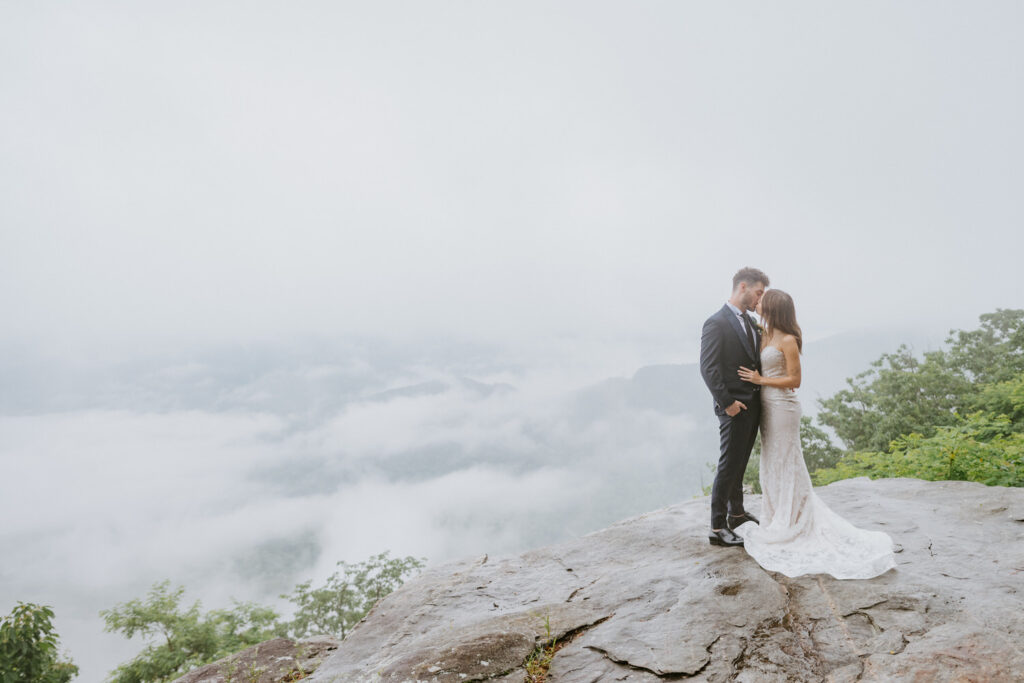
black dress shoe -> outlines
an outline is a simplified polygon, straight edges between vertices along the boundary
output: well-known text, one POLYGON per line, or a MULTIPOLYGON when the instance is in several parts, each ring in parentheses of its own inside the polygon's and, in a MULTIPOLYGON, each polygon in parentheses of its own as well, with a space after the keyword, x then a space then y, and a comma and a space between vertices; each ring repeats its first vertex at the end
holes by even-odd
POLYGON ((709 532, 709 541, 712 545, 727 546, 743 546, 744 542, 742 538, 727 528, 717 531, 713 530, 709 532))
POLYGON ((730 530, 734 529, 743 524, 749 521, 759 525, 759 520, 747 511, 743 515, 737 516, 729 515, 727 518, 727 525, 730 530))

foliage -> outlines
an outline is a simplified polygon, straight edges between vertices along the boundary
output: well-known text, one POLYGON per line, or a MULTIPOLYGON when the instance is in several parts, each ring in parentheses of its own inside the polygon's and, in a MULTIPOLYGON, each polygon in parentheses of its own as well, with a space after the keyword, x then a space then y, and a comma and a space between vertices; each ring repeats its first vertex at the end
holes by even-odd
POLYGON ((129 639, 139 634, 150 641, 134 659, 119 666, 110 675, 110 683, 155 683, 172 680, 193 669, 273 638, 291 635, 296 638, 317 634, 344 636, 379 600, 399 586, 407 576, 423 567, 425 561, 411 557, 391 559, 386 552, 356 564, 338 563, 343 569, 331 576, 323 587, 311 589, 311 581, 298 585, 292 595, 282 595, 299 606, 293 622, 282 622, 273 609, 250 602, 234 602, 231 608, 201 613, 198 600, 187 608, 180 605, 185 589, 181 587, 171 590, 169 580, 154 584, 145 600, 135 599, 101 612, 108 632, 119 632, 129 639))
POLYGON ((823 485, 841 479, 859 476, 880 477, 912 477, 930 480, 963 480, 1003 486, 1024 486, 1024 432, 1007 417, 977 412, 953 426, 939 428, 930 438, 916 433, 901 437, 893 442, 891 452, 859 452, 843 458, 834 468, 817 470, 812 476, 815 485, 823 485))
POLYGON ((933 422, 930 429, 910 430, 894 438, 883 446, 859 450, 843 458, 833 467, 819 470, 811 476, 817 485, 855 476, 884 477, 910 476, 930 480, 968 480, 992 485, 1024 486, 1024 311, 1001 310, 982 316, 982 329, 969 332, 958 332, 950 337, 951 347, 941 359, 950 374, 959 376, 967 385, 957 402, 957 409, 943 415, 944 425, 933 422))
POLYGON ((1024 310, 1014 309, 998 309, 993 313, 980 315, 980 329, 969 331, 954 331, 946 342, 952 345, 947 354, 947 363, 949 367, 961 373, 970 381, 977 384, 988 384, 1008 381, 1024 373, 1024 310))
POLYGON ((47 606, 18 602, 11 614, 0 619, 0 683, 66 683, 78 674, 78 668, 71 660, 61 658, 57 653, 58 637, 51 622, 55 613, 47 606))
POLYGON ((926 353, 923 360, 918 359, 908 347, 902 345, 895 353, 885 354, 873 363, 870 369, 847 381, 848 387, 829 398, 820 401, 819 421, 835 430, 838 437, 852 450, 885 450, 892 441, 901 435, 914 432, 931 436, 937 427, 953 424, 964 397, 971 392, 970 383, 961 376, 950 372, 946 365, 946 355, 941 351, 926 353))
POLYGON ((993 383, 1009 381, 1024 372, 1024 309, 998 309, 980 317, 981 328, 970 331, 952 331, 947 341, 948 349, 925 353, 920 360, 904 345, 894 353, 885 354, 872 364, 870 369, 847 381, 848 387, 822 402, 819 422, 832 428, 850 451, 882 452, 902 436, 917 433, 928 439, 941 428, 957 425, 962 416, 977 410, 985 387, 993 383))
POLYGON ((996 416, 1002 416, 1008 418, 1014 431, 1024 431, 1024 370, 1020 375, 1010 380, 984 386, 973 400, 973 407, 977 410, 996 416))
POLYGON ((296 605, 297 609, 293 619, 288 626, 295 637, 305 637, 311 635, 332 635, 342 638, 367 614, 378 601, 401 585, 406 577, 415 573, 424 566, 424 560, 411 557, 399 558, 388 558, 389 552, 383 552, 363 562, 352 564, 341 562, 337 563, 342 569, 329 577, 324 585, 313 589, 311 581, 299 584, 291 595, 280 595, 296 605))
POLYGON ((211 611, 206 618, 214 624, 218 635, 219 645, 218 651, 215 655, 215 660, 273 638, 287 636, 286 628, 279 622, 279 616, 273 609, 251 602, 241 602, 234 599, 232 608, 211 611))
POLYGON ((109 679, 114 683, 141 683, 173 680, 191 669, 217 660, 229 654, 272 638, 285 635, 285 630, 278 622, 278 616, 272 609, 251 603, 235 602, 232 609, 215 610, 201 615, 199 600, 186 609, 178 606, 185 590, 182 586, 171 591, 169 580, 154 584, 145 601, 135 599, 101 612, 108 632, 120 632, 129 639, 137 635, 153 639, 134 659, 117 667, 109 679))

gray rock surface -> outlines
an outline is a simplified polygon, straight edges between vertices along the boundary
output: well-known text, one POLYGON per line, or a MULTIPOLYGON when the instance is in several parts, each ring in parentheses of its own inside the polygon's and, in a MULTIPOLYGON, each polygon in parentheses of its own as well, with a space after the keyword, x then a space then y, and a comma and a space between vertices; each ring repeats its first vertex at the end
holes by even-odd
MULTIPOLYGON (((820 574, 792 579, 764 571, 741 549, 713 547, 707 543, 708 499, 694 500, 642 515, 573 541, 511 557, 474 559, 430 569, 381 601, 309 678, 310 682, 417 681, 444 683, 491 680, 522 682, 526 676, 525 663, 537 647, 555 640, 562 646, 555 654, 547 678, 550 683, 636 682, 689 679, 703 681, 1024 681, 1024 491, 970 483, 853 479, 816 489, 829 506, 860 527, 887 531, 898 545, 897 568, 873 580, 841 581, 820 574)), ((751 495, 747 505, 756 513, 760 500, 751 495)))
POLYGON ((340 641, 325 635, 296 641, 280 638, 264 642, 213 663, 193 670, 173 683, 278 683, 303 679, 317 668, 328 655, 338 648, 340 641))

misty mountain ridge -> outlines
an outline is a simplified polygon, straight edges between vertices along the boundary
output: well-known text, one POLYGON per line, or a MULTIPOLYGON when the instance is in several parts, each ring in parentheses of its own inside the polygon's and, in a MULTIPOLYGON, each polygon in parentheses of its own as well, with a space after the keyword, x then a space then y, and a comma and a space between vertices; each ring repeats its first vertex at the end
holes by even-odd
MULTIPOLYGON (((506 350, 480 345, 439 344, 410 348, 365 340, 358 343, 307 342, 291 347, 278 344, 203 347, 171 354, 142 355, 121 361, 69 362, 24 346, 7 344, 0 355, 0 415, 19 415, 85 409, 103 409, 166 412, 172 410, 258 410, 285 415, 323 416, 350 403, 442 394, 455 388, 475 392, 480 399, 516 389, 512 381, 487 382, 476 378, 497 374, 520 375, 528 368, 521 359, 511 360, 506 350)), ((902 343, 921 350, 939 348, 945 336, 914 328, 885 328, 844 332, 805 344, 804 394, 816 398, 832 394, 883 352, 894 352, 902 343)), ((665 363, 639 367, 631 377, 611 377, 580 387, 582 404, 593 402, 596 407, 623 390, 627 406, 675 414, 699 409, 698 400, 682 394, 699 394, 703 387, 694 383, 689 363, 665 363)))

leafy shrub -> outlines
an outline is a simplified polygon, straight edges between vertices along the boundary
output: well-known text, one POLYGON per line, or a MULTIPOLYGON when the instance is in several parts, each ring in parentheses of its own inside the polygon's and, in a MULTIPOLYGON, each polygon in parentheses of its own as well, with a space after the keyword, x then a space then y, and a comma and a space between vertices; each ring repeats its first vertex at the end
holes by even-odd
POLYGON ((832 468, 818 470, 811 475, 815 485, 824 485, 840 479, 862 476, 874 478, 891 477, 913 477, 928 480, 963 480, 1003 486, 1024 486, 1024 432, 1008 418, 979 412, 953 426, 940 428, 930 438, 919 434, 912 434, 901 437, 892 443, 890 452, 860 452, 845 457, 832 468))
POLYGON ((78 674, 78 668, 72 661, 60 658, 57 651, 58 639, 51 621, 55 613, 47 606, 19 602, 11 614, 0 619, 0 683, 66 683, 78 674))
POLYGON ((233 609, 212 611, 202 615, 198 600, 186 609, 179 606, 185 589, 181 587, 171 591, 169 580, 153 585, 145 601, 135 599, 101 612, 108 632, 119 632, 129 639, 137 635, 153 639, 135 658, 119 666, 111 674, 111 683, 141 683, 170 681, 190 670, 269 639, 285 635, 285 630, 278 622, 278 615, 269 608, 250 603, 235 602, 233 609))
POLYGON ((411 557, 390 559, 385 551, 363 562, 352 564, 337 562, 342 570, 331 575, 322 587, 313 589, 311 580, 298 585, 292 594, 280 596, 293 602, 298 608, 288 629, 297 637, 305 637, 311 635, 332 635, 342 638, 367 614, 378 601, 401 585, 406 577, 415 573, 423 567, 424 561, 411 557))

